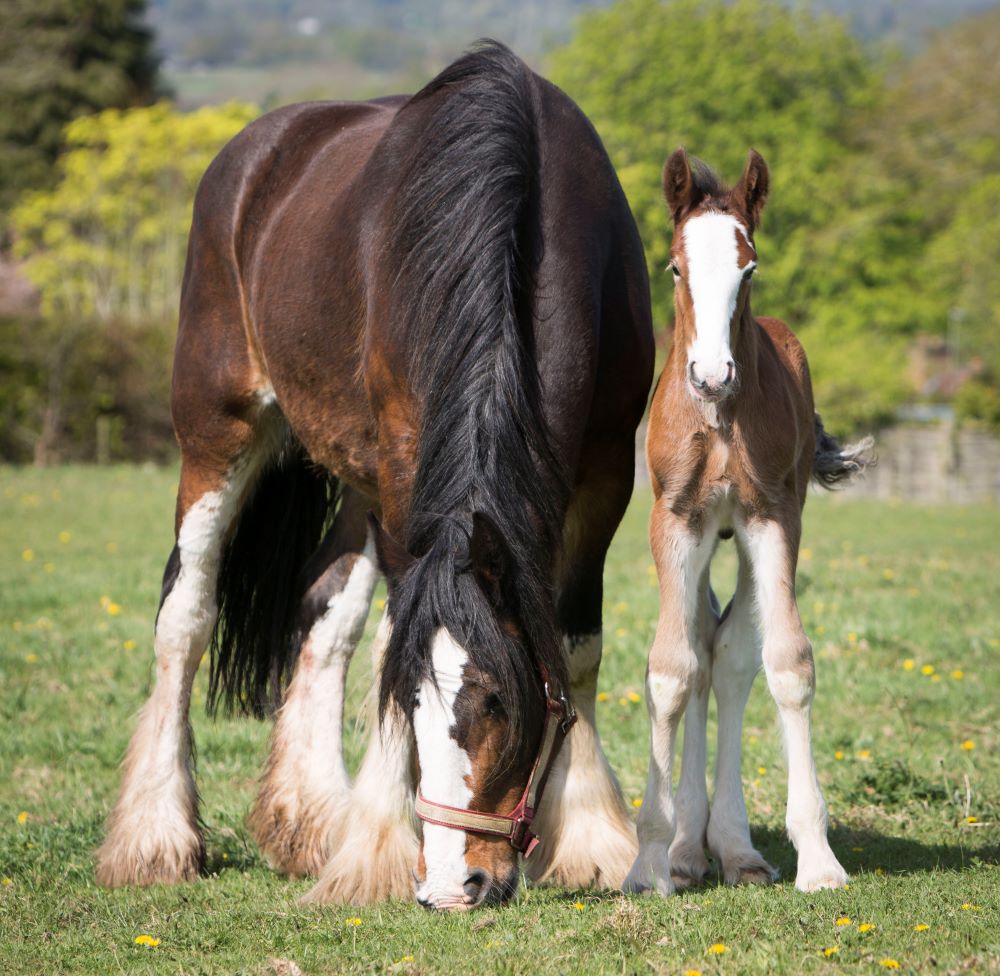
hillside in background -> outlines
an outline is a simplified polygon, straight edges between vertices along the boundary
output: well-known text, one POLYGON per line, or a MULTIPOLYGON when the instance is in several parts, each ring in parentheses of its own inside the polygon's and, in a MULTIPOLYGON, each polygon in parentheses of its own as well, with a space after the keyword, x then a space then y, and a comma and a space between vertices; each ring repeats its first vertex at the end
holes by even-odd
MULTIPOLYGON (((532 63, 540 65, 546 51, 569 40, 577 16, 586 11, 607 6, 606 0, 368 0, 363 4, 350 0, 151 0, 149 17, 165 61, 165 68, 183 106, 191 106, 239 97, 269 106, 309 97, 360 97, 414 89, 478 37, 490 35, 506 42, 532 63)), ((816 12, 844 16, 854 33, 865 42, 894 45, 910 51, 922 48, 930 32, 968 15, 997 5, 998 0, 816 0, 806 5, 816 12)), ((787 6, 804 6, 790 0, 787 6)))

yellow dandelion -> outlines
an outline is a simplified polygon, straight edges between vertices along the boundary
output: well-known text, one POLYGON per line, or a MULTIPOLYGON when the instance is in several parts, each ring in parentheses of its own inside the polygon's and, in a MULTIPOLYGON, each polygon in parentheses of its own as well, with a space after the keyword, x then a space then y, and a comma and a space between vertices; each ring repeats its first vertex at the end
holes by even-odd
POLYGON ((866 760, 870 759, 871 755, 871 751, 867 749, 863 749, 856 752, 857 758, 862 760, 866 760))
POLYGON ((962 680, 964 677, 964 672, 960 669, 955 669, 950 672, 950 677, 954 680, 962 680))
POLYGON ((747 740, 749 745, 756 745, 760 739, 755 735, 750 735, 747 740))
POLYGON ((707 948, 707 952, 716 955, 722 955, 728 951, 728 946, 722 943, 715 943, 707 948))
POLYGON ((622 613, 628 611, 628 604, 623 601, 619 601, 613 606, 613 611, 617 613, 622 613))
POLYGON ((35 556, 33 549, 29 548, 25 548, 22 552, 22 559, 27 562, 30 562, 34 560, 35 556))
POLYGON ((936 670, 934 666, 930 664, 926 664, 921 667, 921 673, 926 676, 929 676, 934 674, 936 670))
POLYGON ((800 558, 804 561, 808 561, 812 560, 813 556, 813 552, 810 548, 806 547, 800 550, 800 558))
POLYGON ((126 639, 123 643, 123 647, 126 651, 130 651, 135 649, 137 645, 135 640, 131 639, 126 639))
POLYGON ((610 697, 609 693, 602 691, 597 694, 596 699, 599 702, 607 702, 610 697))
POLYGON ((841 916, 836 919, 834 924, 841 927, 845 926, 849 926, 853 924, 852 919, 846 916, 841 916))
POLYGON ((38 655, 34 653, 30 653, 25 656, 24 660, 30 664, 37 663, 38 659, 38 655))
POLYGON ((634 692, 630 692, 627 697, 631 703, 637 703, 641 702, 642 698, 638 693, 634 692))
POLYGON ((975 911, 979 910, 979 906, 972 903, 964 903, 960 906, 962 911, 975 911))
POLYGON ((624 627, 617 627, 615 633, 617 637, 622 638, 629 634, 629 630, 624 627))
POLYGON ((847 639, 848 643, 853 644, 857 643, 858 639, 858 635, 854 632, 848 632, 847 639))
POLYGON ((835 761, 842 761, 845 757, 845 753, 841 750, 836 750, 834 754, 835 761))
POLYGON ((222 860, 227 861, 229 860, 229 856, 228 853, 224 852, 222 854, 222 860))
POLYGON ((147 934, 141 934, 136 936, 134 940, 135 944, 151 947, 155 947, 161 944, 161 940, 147 934))
POLYGON ((920 592, 919 588, 915 587, 909 587, 907 590, 907 595, 914 598, 919 596, 920 592))
POLYGON ((760 776, 763 776, 767 774, 767 767, 763 766, 758 766, 757 771, 760 776))
POLYGON ((628 698, 623 696, 618 699, 618 704, 624 706, 629 704, 628 698))
POLYGON ((115 554, 118 550, 118 546, 117 542, 110 541, 105 544, 105 550, 110 554, 115 554))
POLYGON ((864 848, 861 846, 855 846, 850 849, 854 852, 863 852, 864 848))
POLYGON ((55 569, 55 564, 51 562, 46 562, 43 566, 43 571, 49 574, 54 573, 55 569))
POLYGON ((584 902, 577 901, 573 903, 573 908, 578 911, 583 911, 586 907, 584 902))
POLYGON ((72 538, 72 534, 67 530, 63 530, 58 533, 58 541, 62 544, 68 544, 72 538))
POLYGON ((385 609, 386 602, 385 598, 381 598, 376 601, 376 608, 381 611, 385 609))
POLYGON ((839 948, 835 946, 830 946, 832 947, 827 947, 822 950, 822 954, 826 957, 829 958, 833 956, 839 952, 839 948))
POLYGON ((100 606, 105 609, 110 605, 112 601, 110 597, 106 595, 102 595, 99 600, 100 606))
POLYGON ((906 658, 902 663, 902 668, 906 671, 912 671, 916 668, 916 664, 913 658, 906 658))
POLYGON ((350 926, 357 927, 362 925, 362 919, 358 917, 350 917, 345 920, 345 925, 350 926))
POLYGON ((825 635, 826 631, 826 627, 823 625, 817 625, 815 628, 815 632, 817 636, 821 636, 825 635))
POLYGON ((885 874, 884 869, 880 867, 876 867, 873 873, 877 876, 884 876, 885 874))
POLYGON ((968 739, 961 742, 960 748, 965 751, 971 751, 975 749, 975 745, 974 740, 968 739))
POLYGON ((411 954, 408 954, 401 957, 399 961, 401 963, 409 963, 415 961, 415 956, 411 954))
POLYGON ((875 923, 861 923, 858 927, 858 932, 865 933, 871 931, 875 928, 875 923))
POLYGON ((979 822, 978 817, 973 815, 969 815, 964 818, 963 822, 967 824, 975 824, 979 822))
POLYGON ((1000 647, 1000 641, 996 638, 990 638, 988 641, 989 646, 995 649, 1000 647))
POLYGON ((24 825, 28 821, 29 817, 29 813, 26 811, 20 811, 17 816, 17 823, 20 825, 24 825))
POLYGON ((643 803, 643 799, 639 797, 634 797, 631 802, 634 808, 641 808, 643 803))
POLYGON ((882 959, 879 963, 882 967, 895 970, 900 968, 900 964, 897 960, 890 958, 882 959))
POLYGON ((682 976, 703 976, 702 971, 697 969, 688 969, 683 972, 682 976))
POLYGON ((922 932, 928 930, 930 927, 930 925, 926 923, 918 923, 913 926, 913 930, 917 932, 922 932))
POLYGON ((882 573, 883 579, 890 581, 894 579, 895 575, 894 571, 890 568, 885 568, 882 573))
POLYGON ((3 877, 1 882, 4 887, 10 887, 13 883, 13 879, 9 877, 3 877))
POLYGON ((122 611, 122 606, 114 602, 110 602, 106 608, 107 613, 110 615, 115 616, 119 615, 122 611))
POLYGON ((932 683, 940 683, 942 680, 942 676, 939 674, 933 674, 930 679, 932 683))

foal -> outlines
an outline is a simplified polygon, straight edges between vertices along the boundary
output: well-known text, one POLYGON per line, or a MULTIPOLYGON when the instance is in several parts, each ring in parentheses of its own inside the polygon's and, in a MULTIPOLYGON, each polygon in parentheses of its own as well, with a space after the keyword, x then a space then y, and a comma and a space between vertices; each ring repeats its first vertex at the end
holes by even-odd
POLYGON ((777 874, 751 844, 740 773, 742 718, 747 699, 761 660, 780 714, 789 766, 787 829, 798 852, 797 888, 806 891, 844 886, 848 877, 828 845, 826 808, 816 776, 810 740, 810 707, 816 685, 812 652, 795 603, 795 575, 801 530, 801 513, 810 476, 830 487, 864 469, 870 441, 844 449, 825 433, 814 406, 806 356, 786 324, 771 318, 755 319, 750 308, 751 279, 758 263, 753 237, 768 191, 768 170, 762 157, 752 150, 739 185, 728 191, 711 171, 678 149, 665 164, 664 189, 675 227, 670 266, 675 282, 676 329, 672 350, 653 399, 647 442, 648 462, 656 498, 651 521, 651 544, 659 575, 661 610, 647 673, 647 697, 651 723, 651 753, 647 788, 638 823, 640 851, 627 879, 626 890, 664 893, 702 881, 707 871, 706 842, 728 883, 775 881, 777 874), (721 616, 709 580, 709 565, 718 540, 735 535, 739 556, 738 582, 732 601, 721 616), (705 782, 708 685, 715 691, 718 707, 718 757, 711 814, 705 782), (676 727, 687 708, 682 770, 675 809, 671 788, 676 727))

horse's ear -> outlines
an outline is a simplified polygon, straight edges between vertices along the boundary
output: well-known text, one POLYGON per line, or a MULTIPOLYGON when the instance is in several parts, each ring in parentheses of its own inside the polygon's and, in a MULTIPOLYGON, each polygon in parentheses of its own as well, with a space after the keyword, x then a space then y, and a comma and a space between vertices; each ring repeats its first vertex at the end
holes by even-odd
POLYGON ((496 523, 487 514, 478 511, 473 514, 472 532, 469 543, 469 557, 470 567, 477 581, 494 607, 498 607, 502 601, 504 583, 512 564, 511 554, 496 523))
POLYGON ((367 517, 370 530, 374 539, 378 564, 381 572, 386 576, 387 580, 393 580, 398 578, 406 572, 416 560, 392 535, 385 530, 373 512, 369 512, 367 517))
POLYGON ((668 158, 663 171, 663 190, 673 220, 676 225, 684 215, 700 203, 704 195, 695 184, 689 159, 684 148, 680 147, 668 158))
POLYGON ((750 220, 752 232, 759 224, 760 218, 769 190, 769 172, 766 162, 756 150, 750 148, 746 165, 736 192, 744 210, 750 220))

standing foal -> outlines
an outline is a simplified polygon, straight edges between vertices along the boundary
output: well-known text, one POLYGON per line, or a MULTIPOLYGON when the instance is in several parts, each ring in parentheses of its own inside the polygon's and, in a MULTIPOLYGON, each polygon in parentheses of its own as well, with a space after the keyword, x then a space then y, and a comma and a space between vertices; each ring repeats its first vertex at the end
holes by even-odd
POLYGON ((801 513, 810 476, 829 487, 863 469, 870 441, 844 450, 825 432, 815 411, 805 352, 784 322, 754 318, 750 308, 751 280, 757 260, 753 237, 769 188, 765 161, 752 150, 739 185, 728 191, 706 166, 693 166, 681 148, 670 157, 664 171, 664 189, 675 227, 670 266, 675 282, 676 328, 673 347, 651 406, 647 454, 656 499, 651 521, 651 544, 659 575, 661 608, 646 679, 652 738, 649 779, 639 819, 640 852, 626 880, 626 890, 669 892, 702 880, 707 872, 706 840, 728 883, 775 881, 777 873, 752 846, 739 769, 743 712, 761 659, 780 714, 789 768, 787 830, 798 852, 797 888, 806 891, 844 886, 848 877, 828 845, 826 808, 816 776, 810 737, 810 709, 815 687, 813 656, 795 601, 795 575, 801 530, 801 513), (709 564, 719 539, 735 535, 739 556, 738 582, 732 601, 721 616, 709 582, 709 564), (705 782, 707 704, 710 683, 718 703, 718 757, 711 814, 705 782), (675 811, 672 777, 676 730, 687 708, 682 770, 675 811))

